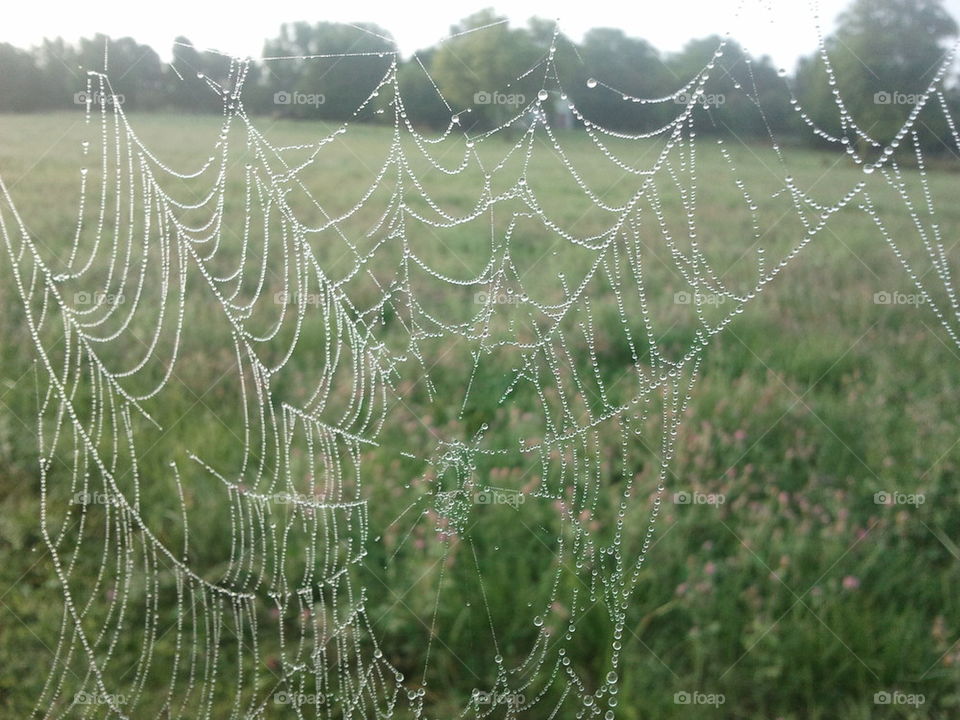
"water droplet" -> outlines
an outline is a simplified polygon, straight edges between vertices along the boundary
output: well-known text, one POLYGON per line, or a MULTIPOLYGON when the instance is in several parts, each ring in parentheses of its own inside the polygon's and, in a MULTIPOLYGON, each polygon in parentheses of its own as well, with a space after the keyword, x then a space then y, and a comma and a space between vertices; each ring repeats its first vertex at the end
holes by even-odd
POLYGON ((538 97, 540 101, 545 101, 548 99, 549 95, 548 91, 544 89, 541 89, 538 94, 538 97))
POLYGON ((598 83, 596 79, 591 77, 586 82, 587 87, 590 88, 594 88, 596 87, 598 83))

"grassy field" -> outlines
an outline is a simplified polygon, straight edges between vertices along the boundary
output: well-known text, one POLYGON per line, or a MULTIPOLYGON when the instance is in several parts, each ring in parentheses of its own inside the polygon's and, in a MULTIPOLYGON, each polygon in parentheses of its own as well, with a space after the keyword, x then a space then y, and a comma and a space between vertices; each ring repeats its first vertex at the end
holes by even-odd
MULTIPOLYGON (((677 444, 664 511, 627 616, 616 718, 948 718, 960 714, 960 513, 957 502, 960 353, 928 307, 877 303, 874 294, 916 292, 894 255, 864 211, 850 205, 839 212, 800 254, 708 347, 677 444), (720 506, 673 502, 676 491, 723 495, 720 506), (878 505, 877 492, 923 495, 923 504, 878 505), (721 694, 723 705, 683 704, 683 693, 721 694), (878 692, 922 696, 922 703, 878 702, 878 692)), ((471 348, 461 339, 425 337, 421 343, 431 383, 409 359, 377 447, 362 455, 372 538, 358 576, 368 590, 367 611, 388 660, 411 679, 422 673, 432 616, 446 646, 432 649, 427 715, 454 718, 475 685, 496 675, 488 624, 496 626, 506 667, 524 658, 535 635, 529 609, 551 597, 551 542, 562 528, 551 502, 525 504, 522 524, 510 508, 490 508, 469 528, 469 545, 448 556, 430 513, 395 523, 397 516, 428 494, 433 479, 422 459, 436 452, 439 438, 468 441, 488 421, 484 444, 512 451, 485 459, 477 471, 508 487, 529 482, 516 439, 537 436, 536 397, 529 391, 498 407, 515 355, 487 355, 472 380, 471 399, 460 416, 463 389, 472 376, 471 348), (483 593, 490 619, 475 612, 483 593), (478 588, 475 563, 485 569, 478 588)), ((0 254, 0 664, 0 716, 28 717, 43 686, 62 623, 61 593, 38 529, 40 494, 36 464, 37 374, 7 255, 0 254)), ((717 273, 739 293, 756 281, 756 246, 775 264, 806 233, 782 187, 784 174, 816 201, 830 206, 862 180, 881 216, 936 298, 943 300, 905 208, 876 172, 868 177, 843 156, 784 146, 785 167, 769 146, 725 140, 735 173, 714 138, 697 138, 697 223, 699 243, 717 273), (739 179, 758 206, 755 227, 735 180, 739 179)), ((177 520, 167 466, 187 448, 203 448, 212 463, 230 463, 243 422, 234 387, 225 378, 235 360, 217 305, 208 298, 189 305, 179 368, 169 393, 150 409, 165 432, 142 457, 143 504, 160 528, 177 520)), ((88 164, 81 143, 97 137, 78 114, 0 118, 0 174, 45 260, 64 262, 76 228, 80 165, 88 164)), ((388 128, 358 125, 326 148, 300 177, 332 216, 347 211, 377 176, 391 144, 388 128)), ((674 295, 688 290, 648 210, 644 264, 659 351, 675 359, 695 335, 696 315, 674 295)), ((575 287, 591 252, 559 242, 537 222, 518 222, 511 258, 539 301, 562 300, 558 271, 575 287)), ((408 225, 409 247, 447 277, 461 280, 479 274, 490 259, 490 223, 482 220, 446 230, 408 225)), ((545 143, 526 170, 526 182, 558 225, 585 236, 604 227, 607 218, 570 178, 545 143)), ((218 118, 134 115, 135 131, 163 163, 184 173, 194 171, 219 137, 218 118)), ((595 349, 611 403, 631 396, 631 359, 611 291, 598 285, 591 306, 599 340, 594 349, 569 327, 571 356, 587 364, 595 349)), ((191 564, 215 574, 231 531, 221 492, 185 475, 193 506, 204 518, 191 526, 191 564)), ((585 183, 610 204, 624 202, 637 186, 579 132, 557 136, 585 183)), ((582 615, 571 660, 591 690, 603 684, 609 630, 599 609, 582 615)), ((461 213, 477 202, 484 172, 473 168, 452 179, 417 160, 410 169, 443 207, 461 213)), ((420 274, 414 279, 424 310, 457 324, 476 314, 475 291, 420 274)), ((959 176, 947 160, 927 175, 948 254, 960 235, 959 176)), ((235 128, 226 217, 233 218, 219 262, 226 271, 238 256, 244 203, 241 169, 252 159, 235 128)), ((277 392, 302 399, 322 345, 307 330, 277 392)), ((488 140, 477 149, 487 169, 501 162, 492 191, 504 192, 524 170, 522 154, 503 157, 516 137, 488 140)), ((317 257, 333 280, 348 276, 356 255, 334 232, 311 237, 317 257)), ((687 245, 684 209, 667 171, 687 172, 678 165, 662 169, 655 179, 667 224, 687 245)), ((257 121, 274 146, 314 142, 324 129, 313 123, 257 121)), ((384 203, 380 190, 341 229, 361 251, 384 203)), ((639 444, 633 449, 641 498, 656 490, 656 459, 639 444)), ((626 163, 652 164, 660 144, 615 142, 611 149, 626 163)), ((362 275, 344 285, 358 308, 370 307, 381 291, 362 275)), ((171 181, 165 190, 185 201, 200 198, 211 177, 171 181)), ((370 268, 388 286, 402 254, 386 245, 370 268)), ((161 678, 143 692, 144 717, 158 713, 166 694, 161 678)), ((447 167, 456 167, 465 150, 460 140, 429 149, 447 167)), ((386 318, 383 341, 403 350, 406 331, 386 318)), ((96 573, 101 553, 94 543, 73 574, 96 573)), ((643 536, 648 505, 642 502, 628 530, 633 541, 643 536)), ((304 199, 292 198, 306 223, 319 223, 324 215, 304 199)), ((135 665, 140 643, 121 641, 114 656, 135 665)), ((138 354, 133 346, 103 348, 117 362, 138 354)), ((158 666, 170 658, 172 635, 157 646, 158 666)), ((232 698, 225 688, 213 717, 227 716, 232 698)), ((611 467, 599 470, 612 498, 618 491, 611 467)), ((904 186, 919 198, 918 173, 907 169, 904 186)), ((506 212, 494 219, 494 237, 507 231, 506 212)), ((270 644, 260 649, 268 667, 279 663, 270 644)), ((310 151, 292 147, 285 155, 292 164, 310 151)), ((413 188, 406 186, 410 208, 422 211, 413 188)), ((497 331, 515 330, 507 313, 497 331)), ((144 387, 163 373, 150 367, 144 387)))

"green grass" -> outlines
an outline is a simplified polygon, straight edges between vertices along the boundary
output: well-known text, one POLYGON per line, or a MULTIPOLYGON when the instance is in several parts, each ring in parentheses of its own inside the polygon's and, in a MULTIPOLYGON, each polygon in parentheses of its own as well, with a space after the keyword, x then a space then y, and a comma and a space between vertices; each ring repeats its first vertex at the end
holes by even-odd
MULTIPOLYGON (((709 345, 680 436, 667 490, 723 494, 719 507, 666 503, 626 617, 617 718, 941 718, 960 713, 960 571, 956 408, 960 405, 960 355, 928 307, 875 305, 875 291, 913 292, 908 278, 868 217, 854 206, 844 208, 775 281, 709 345), (884 489, 926 495, 919 507, 876 505, 873 494, 884 489), (918 708, 874 704, 874 693, 897 690, 926 697, 918 708), (721 708, 675 704, 675 692, 723 693, 721 708)), ((491 620, 508 669, 524 658, 537 634, 529 619, 551 597, 556 536, 568 531, 552 500, 531 498, 519 514, 506 507, 478 507, 447 557, 423 498, 438 484, 455 482, 423 461, 437 453, 438 439, 468 442, 487 421, 484 445, 510 451, 478 460, 476 474, 499 486, 519 487, 533 480, 516 438, 539 436, 539 402, 527 384, 499 406, 518 355, 502 348, 480 362, 462 418, 459 414, 475 348, 448 336, 420 342, 434 393, 411 358, 404 367, 379 444, 361 457, 372 539, 357 576, 368 592, 366 609, 385 654, 414 687, 422 671, 432 617, 446 648, 433 643, 426 703, 430 717, 454 717, 475 686, 495 680, 491 620)), ((35 436, 38 378, 6 251, 0 263, 0 608, 0 716, 26 718, 39 695, 61 631, 61 592, 38 527, 40 495, 35 436)), ((188 316, 180 364, 168 392, 149 408, 167 434, 143 428, 143 508, 170 545, 181 542, 169 460, 181 462, 191 510, 191 565, 214 579, 223 569, 231 530, 221 488, 183 462, 185 449, 198 449, 215 467, 235 463, 241 420, 228 327, 197 272, 191 271, 188 316)), ((739 178, 758 205, 758 222, 768 263, 777 262, 805 233, 784 193, 771 197, 785 173, 816 201, 831 205, 866 176, 845 160, 806 149, 783 148, 789 174, 768 147, 725 142, 737 171, 731 176, 714 139, 698 140, 697 241, 715 269, 734 289, 745 290, 756 277, 754 229, 734 179, 739 178)), ((0 118, 0 173, 45 260, 55 266, 68 255, 76 219, 82 139, 98 140, 80 114, 0 118)), ((331 216, 347 211, 377 174, 391 143, 387 128, 358 125, 328 147, 300 177, 331 216)), ((673 303, 674 293, 688 289, 660 239, 652 210, 642 212, 646 286, 660 351, 676 360, 698 328, 691 307, 673 303)), ((558 271, 575 287, 593 253, 560 243, 538 223, 521 217, 514 232, 512 260, 539 301, 562 299, 558 271)), ((409 247, 445 275, 462 281, 482 271, 490 255, 489 224, 482 220, 442 231, 408 224, 409 247)), ((137 133, 165 164, 187 173, 208 156, 220 130, 216 117, 132 117, 137 133)), ((541 145, 527 171, 527 181, 559 225, 586 236, 608 221, 569 179, 549 147, 541 145)), ((605 543, 626 471, 638 477, 627 541, 640 542, 656 479, 657 458, 636 441, 626 470, 615 456, 603 460, 595 535, 605 543)), ((593 280, 591 302, 601 380, 613 403, 632 397, 632 357, 608 283, 593 280)), ((592 605, 582 587, 570 662, 591 691, 604 682, 611 629, 605 600, 592 605)), ((578 132, 558 136, 576 169, 605 202, 623 203, 634 186, 578 132)), ((444 209, 462 213, 475 204, 484 178, 475 168, 453 179, 416 160, 411 168, 444 209)), ((472 288, 453 286, 414 271, 412 280, 425 309, 454 323, 476 313, 472 288)), ((868 190, 885 223, 920 273, 928 270, 907 212, 875 172, 868 190)), ((295 402, 306 394, 325 338, 314 324, 275 387, 277 397, 295 402)), ((226 270, 239 255, 245 137, 235 128, 226 215, 232 224, 216 268, 226 270)), ((928 176, 947 249, 960 234, 957 177, 947 163, 928 176)), ((353 267, 353 256, 337 233, 327 231, 309 240, 329 277, 339 280, 353 267)), ((504 162, 492 190, 502 192, 522 173, 523 155, 505 157, 510 144, 499 138, 478 148, 486 168, 504 162)), ((682 205, 665 169, 655 177, 666 222, 681 248, 689 248, 682 205)), ((363 233, 377 221, 387 195, 380 191, 340 228, 361 252, 373 246, 363 233)), ((275 146, 316 140, 320 125, 263 119, 257 122, 275 146)), ((403 302, 383 318, 383 341, 396 351, 406 349, 403 302)), ((381 249, 370 267, 385 286, 394 278, 400 257, 395 244, 381 249)), ((156 715, 166 696, 162 674, 151 674, 142 699, 144 717, 156 715)), ((651 163, 661 145, 617 142, 612 148, 624 161, 651 163)), ((378 288, 362 274, 344 286, 358 308, 377 301, 378 288)), ((79 584, 100 565, 95 525, 74 575, 79 584)), ((199 197, 211 175, 163 186, 183 201, 199 197)), ((626 307, 642 365, 651 360, 635 302, 626 307)), ((589 363, 588 346, 575 324, 563 326, 580 367, 589 363)), ((430 148, 447 167, 456 167, 465 149, 461 140, 430 148)), ((133 632, 116 648, 116 663, 136 664, 140 643, 133 632)), ((290 201, 308 224, 324 217, 295 191, 290 201)), ((262 658, 275 669, 280 650, 265 630, 262 658)), ((220 687, 214 717, 228 715, 233 688, 220 687)), ((135 344, 104 348, 110 361, 130 360, 135 344)), ((569 598, 579 583, 572 571, 562 575, 558 597, 569 598)), ((157 647, 156 666, 171 662, 173 633, 157 647)), ((65 499, 70 479, 52 472, 53 498, 65 499)), ((498 208, 493 237, 503 237, 510 215, 498 208)), ((549 615, 559 635, 570 607, 558 607, 549 615)), ((506 338, 509 305, 492 328, 506 338)), ((599 441, 617 447, 615 429, 604 426, 599 441)), ((426 210, 410 185, 405 197, 413 210, 426 210)), ((576 412, 603 406, 588 392, 576 412)), ((150 365, 142 386, 159 379, 163 368, 150 365)), ((919 176, 909 169, 905 185, 918 194, 919 176)), ((97 181, 96 151, 91 149, 89 182, 97 181)), ((530 337, 534 329, 519 320, 512 332, 530 337)), ((651 421, 644 439, 655 446, 657 426, 651 421)), ((546 718, 548 701, 526 715, 546 718)), ((148 319, 133 329, 147 338, 148 319)), ((938 299, 933 272, 924 277, 938 299)), ((291 164, 307 151, 289 150, 291 164)), ((170 593, 171 573, 159 573, 170 593)))

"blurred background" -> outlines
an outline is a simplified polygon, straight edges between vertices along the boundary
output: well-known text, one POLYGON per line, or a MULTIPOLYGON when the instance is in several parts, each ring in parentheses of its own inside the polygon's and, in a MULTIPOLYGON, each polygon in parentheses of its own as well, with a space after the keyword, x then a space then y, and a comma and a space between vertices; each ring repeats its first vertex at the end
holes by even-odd
MULTIPOLYGON (((723 21, 729 9, 719 3, 693 12, 688 24, 683 7, 651 9, 653 31, 672 45, 679 30, 713 21, 715 27, 738 26, 759 45, 749 44, 749 63, 736 34, 714 33, 680 43, 677 49, 658 48, 655 38, 635 36, 622 27, 587 27, 558 43, 557 79, 572 101, 595 123, 632 133, 657 129, 673 117, 675 106, 624 103, 621 97, 658 98, 676 93, 707 63, 722 40, 729 41, 704 103, 713 111, 699 130, 733 132, 742 137, 767 136, 767 131, 817 142, 787 101, 794 97, 818 126, 835 135, 841 130, 834 95, 820 55, 812 13, 758 6, 723 21), (664 18, 683 18, 666 32, 664 18), (756 111, 757 99, 767 114, 765 123, 756 111), (586 82, 592 77, 600 83, 591 89, 586 82)), ((465 112, 465 126, 487 129, 507 119, 538 92, 540 79, 516 77, 545 54, 556 29, 567 32, 562 20, 533 18, 520 25, 488 8, 450 25, 448 38, 404 53, 390 28, 373 23, 301 22, 283 24, 276 36, 264 39, 249 68, 242 98, 247 114, 334 120, 350 120, 394 60, 400 63, 400 84, 406 109, 416 124, 445 129, 453 112, 465 112), (256 58, 329 56, 265 62, 256 58)), ((230 82, 230 57, 190 37, 176 36, 166 46, 151 47, 130 36, 96 34, 72 40, 49 37, 29 47, 0 43, 0 113, 51 112, 85 104, 86 71, 109 71, 112 89, 128 112, 171 110, 190 113, 221 113, 223 102, 207 83, 223 87, 230 82)), ((958 32, 955 18, 941 0, 877 0, 854 3, 835 16, 820 17, 826 48, 848 110, 878 142, 888 142, 932 80, 958 32)), ((919 128, 926 148, 944 151, 950 132, 941 113, 927 111, 919 128)), ((958 107, 955 67, 945 84, 951 112, 958 107)), ((109 24, 141 22, 105 11, 109 24)), ((372 105, 358 115, 363 121, 378 121, 372 105)), ((553 119, 573 123, 561 103, 553 119)), ((422 23, 402 22, 405 39, 422 23)), ((215 24, 233 28, 233 16, 226 15, 215 24)), ((579 25, 598 12, 574 18, 579 25)), ((224 28, 202 34, 219 37, 224 28)), ((186 25, 199 23, 187 13, 186 25)), ((44 11, 42 3, 28 18, 44 11)), ((95 21, 85 16, 81 27, 95 21)))
MULTIPOLYGON (((120 109, 158 165, 178 172, 163 189, 201 218, 219 165, 206 159, 230 140, 221 277, 230 277, 243 236, 259 239, 242 189, 264 161, 259 137, 223 120, 240 113, 292 166, 344 235, 310 236, 316 258, 392 348, 404 348, 426 315, 468 325, 490 297, 418 278, 419 313, 399 300, 378 306, 402 263, 392 244, 367 234, 389 206, 382 194, 364 195, 400 142, 422 187, 452 215, 469 214, 486 179, 477 167, 456 175, 423 160, 422 138, 393 138, 400 109, 449 166, 479 157, 509 201, 520 176, 558 224, 585 236, 606 230, 610 219, 583 187, 612 205, 627 202, 666 141, 662 130, 693 104, 678 164, 661 168, 635 231, 643 240, 647 308, 658 330, 645 339, 638 298, 624 309, 610 282, 592 280, 589 309, 562 326, 572 367, 597 367, 596 397, 578 397, 584 418, 633 397, 632 371, 683 354, 706 316, 717 319, 735 303, 727 294, 703 298, 676 268, 667 230, 690 252, 687 219, 695 220, 701 250, 734 294, 751 292, 765 261, 772 267, 811 232, 808 223, 859 187, 868 191, 832 214, 813 242, 709 346, 680 429, 657 534, 625 616, 626 632, 614 641, 603 599, 586 611, 567 601, 602 560, 566 574, 550 548, 582 531, 605 540, 626 478, 635 478, 635 503, 624 544, 641 545, 661 463, 639 439, 627 468, 604 456, 597 464, 596 517, 557 490, 516 448, 518 437, 538 438, 538 396, 523 387, 502 406, 517 356, 488 354, 451 333, 424 334, 429 373, 408 359, 389 423, 361 456, 370 511, 367 555, 357 567, 372 633, 358 641, 369 654, 374 633, 412 691, 429 658, 428 717, 456 717, 475 689, 493 684, 497 666, 520 666, 538 634, 531 613, 552 598, 545 622, 559 637, 568 625, 579 627, 567 657, 589 693, 604 687, 610 642, 623 642, 616 718, 951 718, 960 715, 960 517, 958 504, 960 359, 950 313, 960 223, 957 124, 960 84, 954 53, 960 5, 936 0, 863 0, 823 3, 817 17, 805 3, 747 3, 736 17, 726 4, 678 1, 634 10, 587 3, 575 8, 517 4, 506 13, 447 4, 439 11, 350 3, 347 9, 270 5, 224 11, 175 3, 135 20, 125 5, 22 8, 23 20, 0 31, 0 168, 8 196, 0 214, 8 229, 22 222, 52 267, 69 265, 80 213, 88 244, 102 201, 100 123, 120 109), (470 528, 452 530, 435 494, 445 481, 436 459, 439 437, 471 443, 483 427, 485 444, 507 451, 481 459, 475 472, 488 484, 523 494, 521 508, 476 502, 470 528), (528 106, 540 95, 554 137, 536 136, 533 160, 511 152, 536 119, 528 106), (350 285, 356 251, 346 240, 377 247, 376 286, 350 285), (555 76, 522 75, 556 43, 555 76), (863 173, 894 142, 896 170, 863 173), (690 96, 690 83, 716 59, 702 95, 690 96), (574 183, 554 152, 560 145, 584 186, 574 183), (379 87, 396 62, 398 94, 379 87), (602 148, 588 132, 597 125, 613 130, 602 148), (488 636, 491 623, 503 639, 497 662, 488 636), (92 196, 81 206, 80 165, 92 196), (849 117, 876 142, 851 133, 849 117), (281 12, 305 20, 279 25, 281 12)), ((57 482, 40 494, 37 415, 44 395, 12 266, 30 259, 10 249, 0 264, 0 716, 109 717, 107 706, 68 702, 89 678, 65 673, 59 700, 44 701, 47 670, 57 662, 82 669, 79 651, 63 638, 63 593, 38 523, 41 505, 56 507, 57 482)), ((245 418, 230 379, 236 360, 220 303, 193 292, 173 386, 150 410, 166 431, 147 440, 140 467, 143 513, 164 543, 189 545, 190 566, 214 582, 221 576, 233 531, 222 488, 183 471, 184 504, 194 516, 189 542, 179 534, 180 508, 168 465, 196 447, 214 467, 235 464, 245 418)), ((174 717, 166 695, 177 632, 161 635, 144 664, 142 634, 152 621, 150 583, 131 583, 125 629, 110 651, 118 685, 138 679, 138 717, 174 717)), ((512 257, 539 300, 560 303, 585 274, 592 257, 532 221, 518 229, 512 257)), ((475 277, 491 262, 489 238, 507 235, 507 214, 485 224, 439 228, 409 224, 410 243, 449 277, 475 277)), ((114 521, 94 507, 78 532, 67 511, 46 518, 53 531, 93 551, 69 555, 77 596, 89 590, 91 628, 104 626, 121 583, 102 582, 103 536, 114 521)), ((313 325, 277 383, 288 397, 302 399, 326 341, 313 325)), ((125 368, 154 330, 148 317, 130 323, 135 338, 102 346, 103 361, 125 368)), ((488 319, 498 338, 524 334, 526 308, 511 296, 488 319)), ((291 661, 266 631, 259 652, 265 689, 291 661)), ((208 698, 211 718, 231 716, 234 690, 226 681, 208 698)), ((275 614, 264 605, 260 625, 303 631, 305 618, 275 614)), ((306 224, 326 221, 307 198, 289 199, 306 224)), ((553 685, 543 703, 521 716, 546 719, 561 690, 553 685)), ((261 717, 295 717, 301 709, 270 701, 261 717)), ((63 293, 96 318, 88 287, 63 293)), ((159 567, 156 591, 169 599, 177 577, 159 567)), ((163 629, 177 626, 175 609, 165 604, 154 619, 163 629)), ((598 444, 618 448, 621 436, 607 425, 598 431, 598 444)), ((428 205, 408 185, 403 200, 424 215, 428 205)), ((220 669, 228 678, 244 661, 225 652, 220 669)), ((285 290, 265 272, 264 298, 285 290)), ((642 438, 659 438, 655 407, 642 438)), ((164 368, 149 366, 145 386, 164 378, 164 368)), ((69 473, 64 472, 59 500, 68 508, 69 473)), ((51 348, 63 332, 52 309, 51 348)), ((97 404, 80 391, 78 407, 97 404)))

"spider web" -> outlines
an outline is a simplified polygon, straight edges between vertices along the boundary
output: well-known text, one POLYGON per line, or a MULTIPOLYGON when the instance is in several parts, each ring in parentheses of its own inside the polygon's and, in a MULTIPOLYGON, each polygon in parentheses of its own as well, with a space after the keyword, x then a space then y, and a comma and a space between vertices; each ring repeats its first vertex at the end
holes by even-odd
MULTIPOLYGON (((704 353, 716 337, 845 210, 865 212, 954 342, 959 308, 915 129, 921 108, 938 104, 959 144, 942 86, 952 51, 892 143, 875 142, 834 95, 844 134, 831 136, 791 101, 809 129, 863 169, 863 178, 829 200, 817 199, 791 177, 787 155, 771 132, 768 140, 782 183, 771 191, 748 188, 724 139, 697 137, 709 81, 728 43, 688 82, 666 97, 640 99, 592 79, 589 86, 619 94, 624 102, 675 107, 673 120, 648 133, 625 133, 593 123, 565 93, 554 62, 561 35, 556 30, 549 51, 521 77, 542 76, 542 90, 497 128, 473 134, 454 109, 445 132, 425 135, 407 117, 393 53, 384 76, 358 110, 392 116, 392 131, 376 167, 338 165, 360 123, 344 123, 309 144, 276 145, 243 108, 249 61, 232 60, 228 84, 205 81, 223 100, 222 129, 209 157, 187 172, 170 167, 141 138, 119 103, 87 104, 79 217, 67 258, 51 252, 29 232, 4 184, 0 226, 38 367, 40 526, 64 610, 54 661, 34 713, 39 716, 212 717, 230 706, 230 717, 615 717, 628 615, 668 492, 675 441, 704 353), (422 642, 415 652, 367 607, 373 593, 402 605, 410 577, 390 570, 411 534, 426 527, 436 602, 421 620, 422 642), (697 220, 700 200, 719 184, 735 185, 757 249, 753 271, 732 281, 717 268, 709 225, 697 220), (558 98, 572 114, 616 187, 577 165, 549 113, 558 98), (526 632, 518 637, 492 609, 504 572, 536 580, 550 591, 513 607, 526 632), (477 680, 457 711, 431 710, 428 692, 445 681, 431 672, 442 656, 477 680), (165 435, 183 415, 199 414, 219 430, 228 447, 171 445, 165 435), (483 631, 475 648, 450 648, 448 604, 460 606, 483 631), (362 189, 344 201, 314 191, 318 176, 349 171, 363 176, 362 189), (874 193, 892 193, 909 211, 912 246, 889 228, 874 193), (191 390, 188 380, 208 358, 230 389, 209 397, 191 390), (767 222, 761 203, 787 215, 789 245, 760 244, 767 222), (492 543, 482 528, 505 517, 522 531, 523 548, 492 543), (729 174, 702 183, 697 162, 705 144, 721 156, 729 174), (586 647, 606 661, 605 677, 584 678, 570 660, 586 647), (434 381, 437 363, 452 353, 462 374, 434 381), (472 569, 475 585, 457 589, 450 577, 454 563, 472 569), (925 285, 914 258, 926 258, 940 282, 937 292, 925 285), (473 189, 468 203, 445 192, 450 178, 473 189), (429 431, 430 445, 403 444, 419 423, 429 431), (907 179, 900 162, 906 153, 922 171, 907 179), (376 506, 388 500, 403 511, 387 518, 376 506), (550 201, 563 185, 571 208, 550 201), (225 420, 217 410, 231 403, 241 410, 225 420), (677 334, 678 310, 694 318, 677 334), (427 412, 444 414, 446 423, 425 423, 427 412)), ((112 96, 108 73, 88 73, 87 98, 112 96)), ((832 84, 833 72, 822 39, 819 50, 832 84)))

